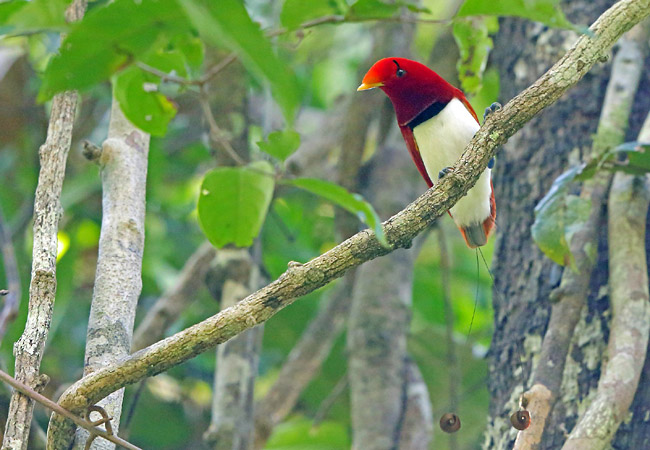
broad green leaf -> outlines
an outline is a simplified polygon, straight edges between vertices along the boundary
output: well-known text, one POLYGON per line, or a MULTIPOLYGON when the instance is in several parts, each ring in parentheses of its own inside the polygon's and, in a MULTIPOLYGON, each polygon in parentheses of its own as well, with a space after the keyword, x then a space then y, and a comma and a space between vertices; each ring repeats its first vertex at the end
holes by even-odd
POLYGON ((311 420, 299 418, 281 424, 276 427, 273 434, 266 445, 264 449, 271 450, 346 450, 350 448, 350 443, 346 425, 337 422, 327 421, 314 427, 311 420))
POLYGON ((644 175, 650 172, 650 143, 628 142, 618 146, 607 154, 608 159, 612 159, 616 157, 617 154, 625 153, 627 157, 627 161, 624 163, 613 165, 614 170, 618 170, 635 175, 644 175))
POLYGON ((117 75, 115 79, 114 88, 115 95, 125 116, 137 127, 155 136, 162 136, 166 134, 168 122, 176 115, 176 108, 165 96, 158 92, 157 77, 144 73, 139 67, 132 66, 117 75))
POLYGON ((548 192, 542 199, 535 208, 535 220, 531 228, 533 238, 542 251, 552 260, 561 265, 573 265, 573 259, 569 246, 570 240, 576 230, 580 228, 587 219, 590 208, 590 202, 568 194, 569 185, 582 170, 584 166, 575 166, 565 172, 556 179, 548 192))
POLYGON ((362 196, 358 194, 351 193, 344 188, 336 184, 328 182, 324 180, 311 178, 298 178, 287 181, 288 183, 317 195, 330 201, 340 207, 357 216, 360 221, 366 224, 374 231, 378 241, 384 246, 389 246, 385 236, 380 218, 370 203, 364 200, 362 196))
POLYGON ((258 235, 267 213, 273 195, 274 183, 273 167, 266 161, 257 161, 246 167, 223 167, 217 168, 207 173, 202 184, 198 204, 198 210, 199 222, 204 233, 212 244, 219 248, 229 244, 245 247, 252 245, 254 238, 258 235))
POLYGON ((198 38, 190 36, 187 34, 181 34, 173 43, 173 47, 177 49, 184 57, 187 68, 187 72, 196 73, 201 67, 203 63, 205 54, 205 48, 203 42, 198 38))
POLYGON ((116 0, 106 6, 93 8, 82 21, 74 25, 71 32, 62 44, 60 53, 53 58, 47 68, 38 97, 39 101, 46 101, 58 92, 73 89, 85 89, 107 79, 114 73, 128 65, 148 51, 162 34, 171 35, 186 30, 189 26, 175 0, 149 0, 145 1, 123 0, 116 0))
POLYGON ((297 150, 300 144, 300 134, 292 130, 284 130, 282 131, 274 131, 269 134, 266 141, 259 141, 257 143, 261 150, 270 155, 282 161, 284 161, 297 150))
POLYGON ((280 21, 283 27, 289 30, 293 30, 298 28, 305 23, 313 19, 325 16, 345 14, 345 11, 341 9, 340 1, 332 0, 285 0, 280 16, 280 21))
POLYGON ((346 16, 346 18, 352 21, 358 20, 379 19, 385 19, 393 16, 400 10, 400 3, 385 3, 379 0, 359 0, 351 5, 350 9, 346 16))
POLYGON ((246 68, 261 82, 268 81, 275 99, 282 109, 285 117, 289 123, 293 121, 299 102, 298 82, 286 63, 278 58, 274 52, 270 43, 265 37, 257 24, 252 21, 242 2, 238 0, 221 0, 217 2, 208 0, 179 0, 191 21, 205 40, 215 46, 226 45, 237 52, 246 68))
POLYGON ((13 34, 31 33, 41 31, 63 31, 67 29, 68 25, 65 19, 65 12, 71 0, 33 0, 28 2, 22 1, 18 1, 8 2, 0 4, 0 23, 4 26, 8 26, 8 30, 13 34))
POLYGON ((559 0, 465 0, 456 16, 461 17, 483 15, 508 16, 516 16, 540 22, 552 27, 567 28, 576 28, 566 18, 559 6, 559 0))
POLYGON ((494 17, 486 17, 484 18, 475 18, 459 19, 454 21, 453 30, 453 34, 459 50, 460 56, 457 66, 459 77, 461 81, 462 88, 467 94, 472 95, 477 93, 481 89, 483 74, 485 70, 489 53, 493 46, 492 40, 488 35, 498 32, 498 20, 494 17))
POLYGON ((175 75, 183 77, 187 77, 187 68, 185 55, 180 50, 172 49, 173 50, 164 51, 160 50, 149 54, 143 59, 144 63, 170 75, 175 75))

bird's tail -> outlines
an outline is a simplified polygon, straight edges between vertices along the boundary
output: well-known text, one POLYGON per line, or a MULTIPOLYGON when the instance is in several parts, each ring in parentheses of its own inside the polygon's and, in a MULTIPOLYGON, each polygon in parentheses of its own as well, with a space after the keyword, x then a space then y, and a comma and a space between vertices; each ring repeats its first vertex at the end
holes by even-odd
POLYGON ((462 235, 466 243, 470 248, 474 248, 482 246, 486 244, 489 236, 494 227, 496 216, 496 207, 493 186, 490 180, 491 187, 490 204, 490 215, 481 223, 459 228, 462 235))

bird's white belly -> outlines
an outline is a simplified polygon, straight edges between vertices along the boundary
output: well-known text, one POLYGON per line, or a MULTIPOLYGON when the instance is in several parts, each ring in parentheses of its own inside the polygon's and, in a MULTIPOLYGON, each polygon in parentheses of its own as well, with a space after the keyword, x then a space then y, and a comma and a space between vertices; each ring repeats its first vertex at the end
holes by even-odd
MULTIPOLYGON (((425 167, 430 178, 435 185, 438 180, 438 174, 443 168, 453 166, 461 156, 465 148, 479 128, 478 123, 459 99, 452 99, 438 114, 414 128, 413 132, 425 167)), ((451 214, 456 224, 461 227, 482 223, 490 214, 490 203, 491 187, 490 183, 491 169, 486 169, 473 188, 450 209, 451 214)))

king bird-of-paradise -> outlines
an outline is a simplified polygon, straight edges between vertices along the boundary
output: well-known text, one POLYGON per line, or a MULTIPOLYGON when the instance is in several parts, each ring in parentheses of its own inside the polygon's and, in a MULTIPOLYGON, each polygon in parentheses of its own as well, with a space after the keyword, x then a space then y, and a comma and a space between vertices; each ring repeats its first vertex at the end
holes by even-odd
MULTIPOLYGON (((430 187, 458 160, 479 127, 477 115, 463 93, 423 64, 408 59, 395 57, 382 59, 375 63, 363 78, 359 91, 378 87, 385 92, 393 104, 398 124, 410 153, 420 173, 430 187)), ((468 246, 474 248, 485 245, 495 223, 496 209, 491 177, 491 164, 481 175, 475 186, 450 209, 449 213, 461 232, 468 246)))

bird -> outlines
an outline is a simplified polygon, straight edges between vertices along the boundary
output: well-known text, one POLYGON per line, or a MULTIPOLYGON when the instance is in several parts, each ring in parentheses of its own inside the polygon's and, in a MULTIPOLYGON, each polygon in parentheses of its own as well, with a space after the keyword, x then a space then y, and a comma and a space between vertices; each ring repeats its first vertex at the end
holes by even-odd
MULTIPOLYGON (((429 188, 445 175, 462 154, 480 126, 476 113, 461 90, 453 86, 424 64, 402 57, 389 57, 377 61, 364 76, 358 91, 380 88, 389 98, 394 108, 398 124, 409 152, 416 166, 429 188)), ((491 177, 493 159, 473 187, 448 211, 470 249, 485 245, 495 225, 496 207, 491 177)), ((499 108, 498 102, 486 109, 486 114, 499 108)))

